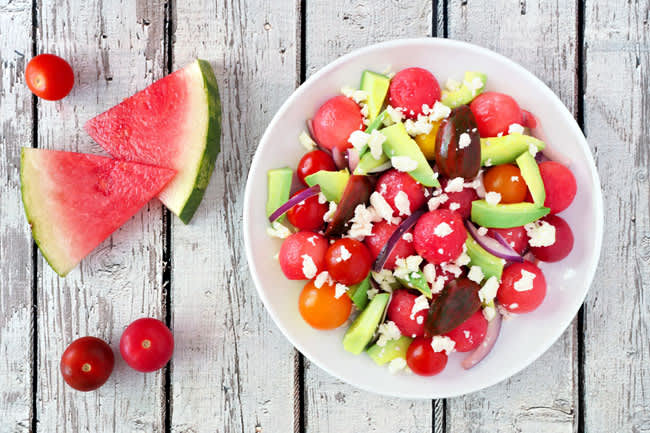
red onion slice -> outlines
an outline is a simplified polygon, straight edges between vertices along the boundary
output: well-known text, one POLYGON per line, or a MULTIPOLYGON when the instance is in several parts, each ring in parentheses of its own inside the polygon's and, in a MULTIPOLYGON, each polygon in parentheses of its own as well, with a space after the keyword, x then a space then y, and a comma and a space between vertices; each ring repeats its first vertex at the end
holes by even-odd
POLYGON ((348 149, 347 150, 347 155, 348 165, 351 172, 354 172, 358 165, 360 160, 360 156, 358 150, 354 148, 350 148, 348 149))
POLYGON ((465 224, 467 229, 470 234, 479 245, 487 251, 497 257, 513 262, 523 262, 523 258, 509 245, 504 240, 503 244, 496 239, 488 236, 483 236, 478 233, 478 230, 474 224, 466 219, 465 224))
POLYGON ((320 193, 320 185, 315 185, 311 187, 304 190, 292 197, 286 202, 273 212, 269 217, 269 221, 272 222, 276 220, 291 208, 302 201, 307 199, 320 193))
POLYGON ((529 250, 523 257, 524 260, 532 263, 536 265, 538 265, 540 262, 539 258, 538 260, 529 250))
POLYGON ((373 269, 376 272, 380 272, 391 253, 402 235, 410 229, 424 213, 424 210, 416 210, 402 222, 400 224, 390 237, 378 255, 376 261, 374 262, 373 269))
POLYGON ((486 334, 483 340, 477 349, 476 349, 463 360, 461 364, 464 369, 469 369, 475 366, 487 356, 491 351, 500 333, 502 321, 501 315, 497 311, 494 318, 488 323, 486 334))
POLYGON ((531 127, 531 134, 535 137, 541 140, 545 143, 545 148, 540 152, 550 160, 558 162, 567 166, 571 165, 571 160, 560 152, 550 144, 545 134, 540 121, 536 116, 529 112, 528 114, 533 120, 528 122, 535 127, 531 127))
POLYGON ((332 150, 332 157, 335 163, 336 167, 340 170, 347 168, 348 164, 347 163, 345 154, 338 147, 334 147, 332 150))

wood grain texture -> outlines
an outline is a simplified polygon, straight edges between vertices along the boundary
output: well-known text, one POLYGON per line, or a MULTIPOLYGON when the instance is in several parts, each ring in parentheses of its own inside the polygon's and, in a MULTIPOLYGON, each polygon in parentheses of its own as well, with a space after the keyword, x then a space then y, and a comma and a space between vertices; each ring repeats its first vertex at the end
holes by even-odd
MULTIPOLYGON (((153 201, 101 245, 64 279, 57 276, 39 256, 38 267, 38 370, 37 411, 39 432, 161 432, 163 428, 163 398, 162 373, 141 374, 129 369, 120 357, 118 346, 121 332, 132 320, 145 316, 162 318, 163 293, 162 282, 162 207, 157 201, 153 201), (83 335, 93 335, 107 340, 117 356, 115 369, 107 384, 95 392, 80 393, 65 385, 59 371, 59 359, 67 344, 83 335)), ((162 1, 70 1, 38 3, 37 52, 52 52, 67 58, 75 72, 75 87, 68 97, 57 103, 38 101, 38 146, 44 148, 95 153, 105 153, 81 130, 84 122, 164 75, 164 51, 163 47, 164 7, 162 1)))
MULTIPOLYGON (((544 81, 574 113, 577 105, 576 46, 576 2, 567 0, 552 2, 500 1, 449 2, 448 17, 448 33, 450 38, 460 39, 493 49, 520 63, 544 81)), ((447 401, 447 431, 498 432, 522 431, 571 432, 577 429, 577 338, 575 321, 554 346, 532 365, 509 380, 480 392, 447 401)))
MULTIPOLYGON (((330 62, 354 49, 385 40, 407 37, 425 37, 433 34, 432 2, 423 0, 404 2, 385 0, 373 2, 360 2, 349 0, 338 0, 326 2, 307 2, 306 19, 306 68, 307 77, 330 62)), ((372 432, 425 432, 434 430, 433 405, 431 401, 411 401, 381 396, 359 390, 339 381, 305 359, 304 382, 305 432, 329 432, 336 433, 345 431, 372 432)), ((440 418, 436 425, 443 425, 440 418)))
POLYGON ((584 325, 585 345, 584 368, 585 432, 646 432, 650 430, 650 227, 650 188, 648 178, 650 174, 650 4, 647 0, 630 2, 585 1, 585 127, 587 138, 596 156, 605 202, 605 231, 600 266, 585 304, 584 325))
POLYGON ((32 143, 32 100, 30 91, 24 84, 24 70, 31 53, 32 43, 32 17, 30 1, 17 1, 12 3, 0 2, 0 232, 0 413, 2 417, 0 431, 27 432, 31 425, 32 399, 32 259, 32 240, 23 215, 19 181, 20 151, 21 146, 31 147, 32 143))
POLYGON ((294 408, 294 350, 273 323, 258 297, 246 263, 242 234, 243 193, 252 156, 266 126, 283 101, 291 94, 297 84, 298 20, 297 5, 292 1, 272 2, 256 0, 223 3, 207 0, 191 2, 174 2, 173 68, 178 68, 198 57, 208 60, 214 67, 220 89, 223 115, 222 124, 222 150, 203 202, 189 225, 184 225, 176 218, 172 218, 172 322, 177 344, 172 366, 171 430, 175 432, 292 432, 297 419, 294 408))

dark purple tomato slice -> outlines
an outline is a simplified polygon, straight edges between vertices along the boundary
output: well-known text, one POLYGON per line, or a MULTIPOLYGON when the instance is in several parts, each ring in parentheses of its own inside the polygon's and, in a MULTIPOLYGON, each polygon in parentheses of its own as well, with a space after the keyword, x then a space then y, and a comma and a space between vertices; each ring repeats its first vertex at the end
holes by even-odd
POLYGON ((439 172, 451 179, 458 177, 470 179, 476 176, 480 167, 481 157, 480 138, 474 116, 466 104, 453 109, 448 119, 444 120, 438 130, 436 141, 435 158, 439 172))

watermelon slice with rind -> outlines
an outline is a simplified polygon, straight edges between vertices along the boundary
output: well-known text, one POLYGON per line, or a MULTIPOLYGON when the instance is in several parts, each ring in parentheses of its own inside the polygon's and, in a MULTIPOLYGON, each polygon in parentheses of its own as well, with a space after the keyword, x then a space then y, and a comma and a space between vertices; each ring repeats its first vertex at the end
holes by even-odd
POLYGON ((21 155, 21 185, 24 208, 34 238, 46 260, 59 275, 64 276, 72 269, 89 253, 164 188, 175 175, 175 170, 118 160, 102 156, 41 149, 23 148, 21 155))
POLYGON ((214 73, 209 63, 203 60, 197 60, 187 66, 159 80, 103 113, 89 120, 84 127, 90 136, 115 158, 175 169, 178 174, 159 195, 160 200, 185 223, 189 222, 198 207, 210 179, 220 147, 221 121, 221 111, 218 87, 214 73))

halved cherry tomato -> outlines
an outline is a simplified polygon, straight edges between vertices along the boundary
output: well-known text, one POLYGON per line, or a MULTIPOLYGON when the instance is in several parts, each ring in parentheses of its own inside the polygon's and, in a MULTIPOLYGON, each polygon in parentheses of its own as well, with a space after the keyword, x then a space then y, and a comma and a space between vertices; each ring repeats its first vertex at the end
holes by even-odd
POLYGON ((455 341, 455 349, 459 352, 468 352, 478 347, 486 335, 488 323, 480 309, 462 323, 462 324, 445 335, 455 341))
POLYGON ((332 98, 327 101, 321 106, 312 119, 312 124, 314 139, 323 147, 330 150, 337 148, 342 151, 353 146, 348 141, 350 134, 356 130, 362 129, 363 125, 363 118, 360 107, 353 100, 341 95, 332 98))
POLYGON ((325 268, 325 255, 328 248, 328 243, 325 237, 319 234, 308 231, 301 231, 290 236, 283 242, 278 257, 281 269, 287 278, 291 280, 295 280, 312 279, 325 268), (315 269, 311 268, 312 261, 315 269), (306 271, 310 275, 305 275, 306 271))
POLYGON ((486 192, 496 192, 500 194, 502 203, 518 203, 524 201, 528 190, 525 182, 521 175, 520 169, 512 164, 502 164, 488 169, 484 176, 484 184, 486 192))
POLYGON ((470 104, 470 108, 474 114, 479 132, 481 137, 494 137, 500 134, 507 134, 511 124, 523 124, 522 110, 514 99, 508 95, 496 92, 485 92, 476 97, 470 104))
POLYGON ((313 150, 313 151, 306 153, 299 162, 297 168, 297 175, 300 181, 306 186, 305 177, 322 170, 329 171, 336 171, 337 169, 333 159, 329 154, 321 150, 313 150))
POLYGON ((123 358, 129 366, 135 370, 142 372, 150 372, 158 370, 168 363, 171 358, 173 352, 174 344, 172 333, 164 323, 159 320, 152 318, 141 318, 133 322, 126 328, 121 337, 120 342, 120 352, 123 358))
POLYGON ((443 371, 447 363, 448 357, 445 351, 435 352, 431 345, 432 338, 416 337, 411 343, 407 351, 406 360, 408 367, 416 374, 423 376, 433 376, 443 371))
POLYGON ((325 330, 337 328, 343 324, 349 318, 352 303, 348 295, 344 294, 337 298, 335 296, 336 292, 335 285, 325 282, 320 289, 314 285, 314 281, 310 281, 304 287, 299 297, 299 311, 304 320, 311 326, 317 329, 325 330))
POLYGON ((78 339, 72 342, 66 349, 61 357, 60 366, 60 370, 66 383, 73 388, 80 391, 89 391, 97 389, 107 381, 114 367, 114 355, 109 345, 101 339, 95 337, 87 336, 78 339))
MULTIPOLYGON (((324 225, 323 217, 328 210, 329 207, 327 203, 319 203, 319 196, 313 196, 306 199, 292 207, 287 212, 287 217, 291 224, 301 230, 316 230, 320 228, 324 225)), ((294 195, 298 194, 302 191, 298 191, 294 195)))
POLYGON ((497 293, 497 301, 505 308, 509 311, 516 313, 524 313, 532 311, 539 307, 545 298, 547 288, 545 278, 542 272, 537 266, 532 263, 526 261, 522 263, 514 263, 505 268, 502 275, 502 281, 497 293), (526 283, 532 279, 532 284, 526 283))
POLYGON ((72 68, 65 60, 58 56, 51 54, 41 54, 31 59, 27 65, 25 71, 26 84, 35 95, 46 100, 59 100, 68 95, 74 84, 74 74, 72 68))
POLYGON ((367 247, 362 243, 356 240, 348 238, 342 238, 330 245, 325 256, 326 268, 332 278, 345 285, 352 285, 360 282, 365 279, 369 272, 372 264, 372 257, 367 247))
POLYGON ((561 260, 568 256, 573 247, 574 241, 574 237, 570 226, 561 217, 554 215, 548 215, 541 221, 545 221, 555 227, 555 241, 552 245, 544 247, 531 247, 530 249, 533 255, 538 259, 545 262, 556 262, 561 260))

